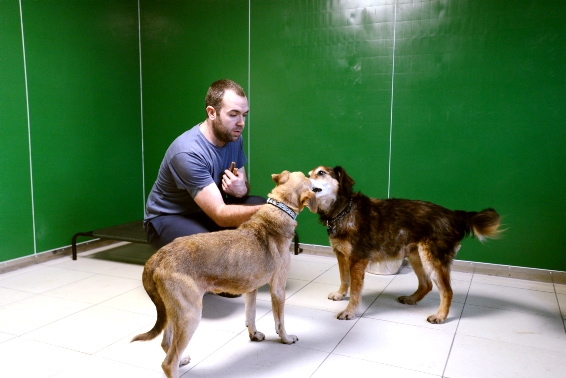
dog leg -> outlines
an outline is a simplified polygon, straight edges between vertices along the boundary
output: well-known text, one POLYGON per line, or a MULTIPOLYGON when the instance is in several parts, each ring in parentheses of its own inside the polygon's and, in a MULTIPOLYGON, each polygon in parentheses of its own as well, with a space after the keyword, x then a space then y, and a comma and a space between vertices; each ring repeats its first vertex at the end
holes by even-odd
POLYGON ((246 326, 248 330, 250 341, 262 341, 265 339, 265 335, 261 332, 257 331, 255 322, 256 314, 256 305, 257 289, 250 292, 245 295, 245 304, 246 322, 246 326))
POLYGON ((349 302, 347 306, 342 312, 338 314, 337 318, 341 320, 347 320, 354 319, 356 314, 356 310, 359 304, 364 281, 365 275, 365 271, 369 262, 370 261, 364 260, 358 260, 351 265, 350 270, 351 283, 350 292, 350 297, 349 302))
POLYGON ((168 309, 177 309, 168 313, 168 318, 169 322, 165 330, 164 338, 162 342, 162 348, 167 348, 166 357, 162 364, 162 368, 168 378, 177 378, 179 375, 179 367, 190 363, 190 356, 181 357, 189 343, 200 322, 202 314, 202 300, 203 294, 193 289, 185 283, 173 282, 169 282, 164 286, 169 286, 167 289, 168 295, 164 300, 168 309))
POLYGON ((270 285, 271 297, 271 307, 273 311, 273 318, 275 321, 275 330, 281 339, 282 342, 286 344, 293 344, 300 339, 294 335, 288 335, 285 329, 285 319, 284 315, 285 303, 285 291, 287 272, 284 268, 282 268, 283 272, 279 272, 271 281, 270 285))
MULTIPOLYGON (((421 258, 416 251, 409 254, 408 259, 418 279, 418 288, 412 295, 408 296, 400 296, 397 300, 401 303, 409 305, 414 305, 423 298, 427 294, 432 290, 432 283, 421 261, 421 258)), ((419 251, 422 249, 419 245, 419 251)))
POLYGON ((327 298, 334 301, 341 301, 346 295, 348 291, 350 284, 350 271, 349 260, 341 252, 335 251, 337 257, 340 275, 340 280, 341 282, 340 287, 337 292, 330 293, 327 298))
POLYGON ((292 344, 298 341, 298 337, 294 335, 290 335, 286 333, 284 322, 284 311, 285 295, 286 277, 287 273, 285 272, 283 277, 280 276, 273 279, 270 285, 273 315, 277 334, 279 335, 283 343, 288 344, 292 344))
POLYGON ((438 310, 436 314, 430 315, 427 319, 428 322, 434 324, 440 324, 444 322, 448 315, 451 302, 453 297, 453 293, 450 282, 450 271, 441 267, 437 267, 437 268, 433 274, 433 280, 437 287, 439 291, 441 302, 438 310))
POLYGON ((171 344, 172 336, 171 323, 168 323, 165 328, 163 333, 163 337, 162 341, 161 346, 165 353, 167 353, 169 349, 171 344))
MULTIPOLYGON (((172 333, 171 326, 168 324, 164 331, 161 346, 165 353, 167 354, 169 349, 171 345, 173 332, 172 333)), ((179 362, 179 366, 183 366, 189 364, 191 359, 189 355, 186 355, 181 358, 179 362)))

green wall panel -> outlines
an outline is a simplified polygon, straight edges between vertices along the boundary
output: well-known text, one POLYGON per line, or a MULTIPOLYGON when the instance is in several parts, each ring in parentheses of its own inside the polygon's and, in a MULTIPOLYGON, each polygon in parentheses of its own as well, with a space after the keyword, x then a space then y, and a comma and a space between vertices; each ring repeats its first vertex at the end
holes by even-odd
MULTIPOLYGON (((307 172, 318 165, 342 165, 353 175, 359 188, 374 196, 386 196, 387 192, 393 32, 392 26, 393 10, 391 2, 365 2, 366 6, 360 6, 363 2, 315 2, 304 0, 280 2, 252 1, 251 46, 251 160, 254 188, 259 188, 259 193, 267 193, 273 186, 269 175, 285 169, 307 172)), ((318 222, 317 217, 306 210, 299 217, 299 235, 303 243, 328 245, 326 231, 318 222)))
MULTIPOLYGON (((0 1, 0 113, 1 211, 11 215, 0 222, 4 240, 0 255, 2 261, 68 245, 72 233, 141 218, 145 199, 167 146, 180 133, 204 119, 204 95, 209 83, 224 76, 240 82, 248 92, 251 107, 246 134, 252 191, 265 196, 273 186, 269 176, 284 169, 307 171, 319 164, 344 166, 357 181, 356 188, 373 197, 399 197, 429 200, 453 208, 476 210, 490 205, 500 211, 508 228, 502 239, 482 245, 467 239, 458 257, 465 260, 566 271, 566 254, 562 241, 566 169, 564 89, 566 85, 566 27, 561 19, 566 7, 561 0, 523 0, 507 2, 461 0, 416 2, 408 0, 311 1, 213 0, 209 1, 139 0, 141 19, 138 21, 138 0, 92 0, 22 1, 26 61, 24 65, 18 0, 0 1), (27 118, 25 69, 29 99, 29 119, 27 118), (140 84, 140 45, 143 80, 140 84)), ((299 218, 300 242, 327 245, 326 233, 316 216, 305 211, 299 218)))
POLYGON ((248 24, 249 14, 247 1, 217 0, 203 1, 141 0, 141 12, 143 80, 144 138, 145 164, 145 189, 148 194, 157 176, 158 169, 166 150, 172 141, 179 135, 206 118, 204 99, 209 85, 216 80, 224 78, 232 79, 247 89, 248 83, 248 24))
MULTIPOLYGON (((391 197, 429 200, 453 208, 478 210, 492 205, 503 215, 507 230, 502 239, 483 245, 468 239, 458 258, 466 260, 561 270, 566 270, 566 257, 560 232, 566 225, 562 216, 566 209, 561 197, 566 188, 565 149, 559 145, 565 140, 564 77, 566 28, 560 18, 566 7, 559 1, 492 2, 488 1, 341 1, 313 2, 304 0, 281 3, 251 1, 251 150, 254 181, 280 169, 307 170, 318 164, 341 165, 347 168, 357 182, 357 189, 375 197, 387 197, 389 184, 391 197)), ((302 242, 327 245, 325 232, 312 215, 301 215, 299 230, 302 242)), ((261 180, 262 192, 272 185, 261 180)))
POLYGON ((392 157, 392 196, 430 200, 452 208, 472 210, 494 207, 503 215, 507 229, 502 240, 482 245, 476 241, 467 241, 458 255, 458 259, 513 265, 566 270, 566 258, 561 231, 566 225, 563 219, 566 207, 561 199, 566 183, 565 150, 561 145, 566 138, 564 99, 566 78, 559 68, 566 65, 564 49, 566 30, 560 16, 566 8, 560 2, 532 1, 510 2, 466 1, 442 2, 400 3, 397 15, 392 157))
POLYGON ((135 1, 62 0, 58 1, 23 1, 23 15, 28 81, 35 208, 35 224, 38 252, 70 244, 70 237, 76 232, 112 225, 141 218, 143 214, 141 130, 137 5, 135 1))
POLYGON ((28 135, 26 109, 25 80, 23 61, 23 52, 18 1, 0 1, 0 164, 0 215, 0 232, 2 239, 0 246, 0 261, 5 261, 22 256, 22 252, 33 253, 34 249, 30 165, 28 150, 28 135))

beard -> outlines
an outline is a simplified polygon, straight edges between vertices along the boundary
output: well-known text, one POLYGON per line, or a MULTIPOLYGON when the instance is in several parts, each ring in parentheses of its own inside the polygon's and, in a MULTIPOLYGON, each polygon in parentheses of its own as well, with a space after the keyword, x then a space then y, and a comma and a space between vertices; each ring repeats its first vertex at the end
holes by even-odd
POLYGON ((238 139, 238 137, 235 138, 231 133, 231 130, 226 127, 220 118, 221 117, 216 117, 212 123, 212 130, 216 138, 223 143, 229 143, 234 141, 238 139))

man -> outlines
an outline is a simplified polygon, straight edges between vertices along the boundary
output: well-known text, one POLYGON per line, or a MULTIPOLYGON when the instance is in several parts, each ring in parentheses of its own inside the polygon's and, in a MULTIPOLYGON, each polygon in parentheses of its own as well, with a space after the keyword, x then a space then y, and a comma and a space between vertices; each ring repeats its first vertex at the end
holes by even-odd
POLYGON ((169 147, 161 164, 156 181, 153 186, 147 201, 144 222, 147 239, 150 245, 157 249, 169 243, 177 237, 235 227, 249 219, 265 202, 265 198, 249 195, 249 187, 244 166, 247 161, 243 148, 242 134, 249 109, 248 100, 241 86, 230 80, 218 80, 209 87, 205 100, 207 117, 205 121, 195 126, 178 137, 169 147), (236 169, 229 170, 233 161, 236 169))

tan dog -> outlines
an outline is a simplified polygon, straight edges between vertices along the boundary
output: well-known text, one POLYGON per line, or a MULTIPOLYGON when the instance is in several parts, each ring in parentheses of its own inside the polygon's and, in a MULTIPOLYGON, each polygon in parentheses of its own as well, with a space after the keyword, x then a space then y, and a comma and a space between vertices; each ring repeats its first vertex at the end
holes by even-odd
POLYGON ((443 323, 447 317, 453 294, 450 282, 450 272, 451 264, 460 246, 460 240, 469 235, 476 236, 480 241, 499 235, 500 216, 492 209, 487 209, 480 212, 454 211, 429 202, 399 199, 373 199, 353 190, 354 181, 342 167, 331 168, 321 165, 308 173, 317 197, 318 214, 321 222, 326 226, 332 248, 338 259, 341 283, 338 292, 329 294, 328 298, 337 301, 342 300, 350 288, 350 300, 345 310, 338 314, 338 319, 353 319, 360 299, 366 268, 369 262, 376 262, 401 259, 407 257, 418 278, 418 288, 412 295, 399 297, 398 301, 405 304, 413 305, 422 299, 432 288, 433 281, 439 290, 441 302, 437 312, 426 319, 431 323, 443 323))
POLYGON ((179 376, 179 367, 190 362, 190 356, 181 357, 201 320, 203 295, 208 292, 219 293, 245 294, 246 323, 251 341, 262 341, 266 336, 257 330, 255 324, 257 288, 270 283, 272 306, 276 329, 283 343, 292 344, 298 340, 297 336, 287 334, 284 325, 284 308, 286 280, 290 264, 290 247, 297 224, 295 217, 306 206, 316 212, 316 199, 309 180, 303 173, 285 171, 271 176, 277 185, 268 196, 268 203, 246 222, 236 229, 181 237, 158 250, 147 262, 142 276, 144 287, 156 307, 157 319, 153 328, 146 333, 135 336, 132 341, 153 339, 164 330, 162 346, 167 355, 161 366, 168 378, 179 376))

